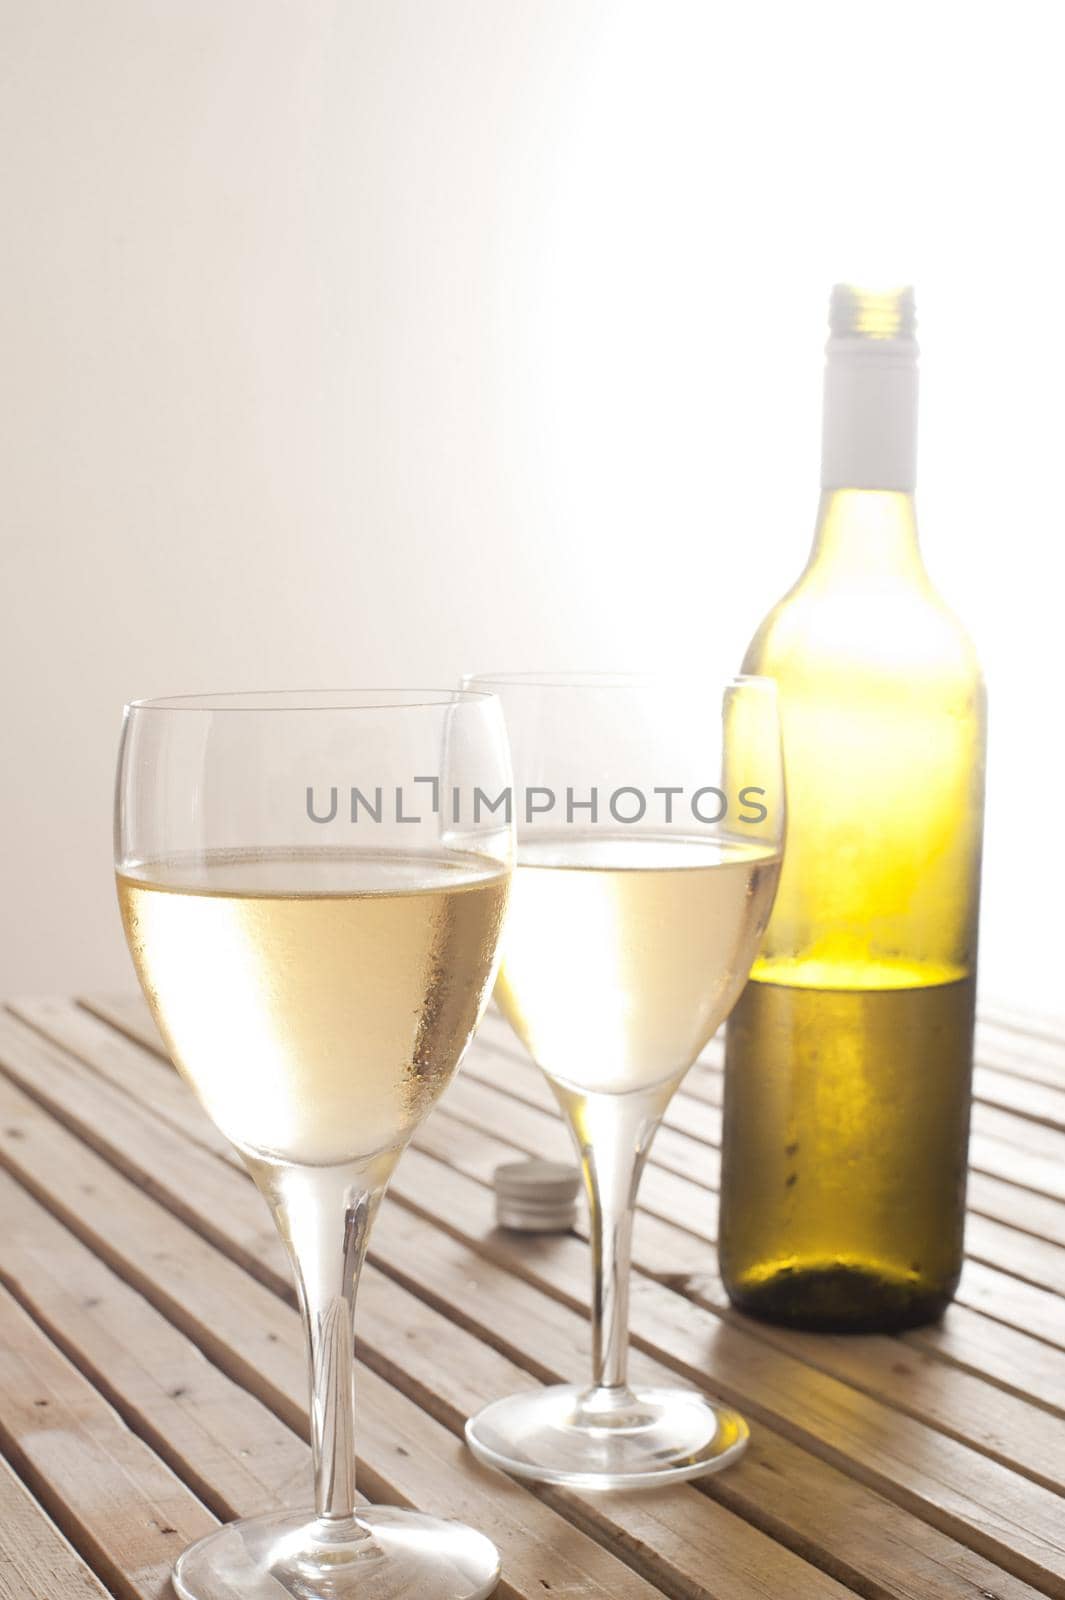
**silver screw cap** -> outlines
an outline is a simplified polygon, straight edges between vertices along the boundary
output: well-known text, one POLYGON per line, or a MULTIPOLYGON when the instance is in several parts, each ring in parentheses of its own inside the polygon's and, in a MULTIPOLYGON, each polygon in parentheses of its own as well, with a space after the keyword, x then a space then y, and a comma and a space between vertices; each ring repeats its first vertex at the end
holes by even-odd
POLYGON ((496 1218, 498 1227, 527 1232, 565 1232, 572 1228, 576 1219, 576 1203, 581 1184, 580 1170, 567 1164, 539 1159, 530 1159, 505 1163, 495 1169, 496 1218))

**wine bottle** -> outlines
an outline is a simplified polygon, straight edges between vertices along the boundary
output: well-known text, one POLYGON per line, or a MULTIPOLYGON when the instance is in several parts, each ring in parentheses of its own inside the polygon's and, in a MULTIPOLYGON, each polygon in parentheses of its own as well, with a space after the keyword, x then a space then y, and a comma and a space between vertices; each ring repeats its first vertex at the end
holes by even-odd
POLYGON ((719 1249, 723 1284, 736 1307, 778 1323, 823 1330, 885 1330, 917 1325, 937 1317, 953 1297, 961 1268, 971 1078, 986 726, 984 687, 972 642, 931 585, 918 548, 914 503, 918 356, 912 289, 877 294, 837 285, 832 295, 825 381, 821 502, 812 554, 798 582, 768 615, 748 647, 742 670, 775 677, 780 694, 789 804, 788 835, 777 898, 759 956, 727 1030, 719 1249))

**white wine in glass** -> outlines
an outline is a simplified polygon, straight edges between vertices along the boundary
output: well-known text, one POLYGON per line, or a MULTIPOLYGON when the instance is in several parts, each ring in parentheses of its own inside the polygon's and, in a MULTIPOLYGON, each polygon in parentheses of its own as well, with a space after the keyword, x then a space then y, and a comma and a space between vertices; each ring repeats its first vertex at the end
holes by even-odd
POLYGON ((181 1600, 483 1600, 497 1584, 500 1558, 488 1538, 460 1524, 405 1510, 355 1505, 353 1305, 372 1220, 402 1149, 451 1079, 491 991, 510 881, 513 830, 498 816, 451 826, 439 805, 414 806, 415 785, 432 776, 440 793, 497 792, 511 781, 500 707, 488 694, 442 691, 206 695, 137 703, 127 708, 119 764, 116 811, 116 873, 123 925, 141 984, 175 1062, 220 1130, 238 1150, 270 1206, 293 1265, 309 1352, 314 1508, 229 1523, 186 1551, 175 1566, 174 1587, 181 1600), (394 813, 338 804, 338 793, 396 794, 394 813), (333 803, 313 803, 319 786, 333 803))
POLYGON ((495 991, 498 1004, 535 1059, 557 1083, 588 1092, 624 1094, 670 1082, 687 1069, 746 982, 751 948, 767 921, 778 877, 779 851, 771 844, 719 838, 585 834, 576 830, 523 843, 515 878, 502 967, 495 991))
POLYGON ((494 862, 459 852, 439 856, 308 851, 303 855, 221 853, 191 862, 158 861, 117 876, 126 938, 166 1044, 217 1126, 235 1145, 256 1157, 312 1166, 335 1165, 371 1156, 401 1143, 433 1106, 470 1036, 493 965, 507 894, 507 874, 494 862))
POLYGON ((741 992, 771 911, 784 841, 784 790, 775 689, 767 679, 734 679, 723 686, 622 676, 510 675, 470 678, 468 684, 500 695, 514 758, 518 859, 496 994, 500 1007, 549 1079, 577 1146, 589 1202, 592 1242, 592 1377, 590 1385, 558 1385, 497 1400, 467 1422, 466 1438, 477 1457, 523 1478, 589 1489, 651 1486, 716 1471, 738 1457, 749 1435, 742 1417, 691 1390, 630 1386, 627 1375, 628 1288, 632 1223, 639 1178, 668 1101, 741 992))

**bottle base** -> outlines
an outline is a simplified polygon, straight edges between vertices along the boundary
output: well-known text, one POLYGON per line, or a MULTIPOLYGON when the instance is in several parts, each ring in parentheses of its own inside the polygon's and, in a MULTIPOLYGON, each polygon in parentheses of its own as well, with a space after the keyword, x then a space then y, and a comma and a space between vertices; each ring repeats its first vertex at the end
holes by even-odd
POLYGON ((952 1300, 955 1286, 934 1288, 913 1278, 839 1262, 801 1267, 789 1265, 746 1281, 724 1281, 731 1302, 738 1310, 759 1320, 800 1330, 836 1333, 899 1332, 939 1320, 952 1300))

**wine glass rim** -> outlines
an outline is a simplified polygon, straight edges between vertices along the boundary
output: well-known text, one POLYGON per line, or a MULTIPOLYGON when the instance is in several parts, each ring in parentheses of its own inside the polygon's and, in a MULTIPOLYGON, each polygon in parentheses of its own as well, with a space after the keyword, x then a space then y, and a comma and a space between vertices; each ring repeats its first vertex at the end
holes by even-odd
POLYGON ((480 692, 491 692, 495 689, 529 688, 544 689, 630 689, 653 688, 674 689, 683 686, 687 689, 722 688, 745 685, 777 687, 775 679, 763 674, 731 674, 702 677, 691 672, 580 671, 562 672, 521 671, 517 672, 502 671, 467 674, 462 678, 463 690, 477 693, 472 686, 485 686, 480 692))
POLYGON ((126 712, 169 711, 225 712, 232 711, 273 712, 423 710, 468 703, 487 702, 495 698, 491 691, 464 687, 460 688, 407 688, 385 687, 357 689, 223 691, 145 698, 126 702, 126 712))

